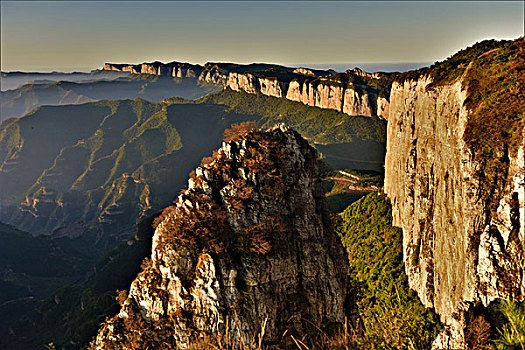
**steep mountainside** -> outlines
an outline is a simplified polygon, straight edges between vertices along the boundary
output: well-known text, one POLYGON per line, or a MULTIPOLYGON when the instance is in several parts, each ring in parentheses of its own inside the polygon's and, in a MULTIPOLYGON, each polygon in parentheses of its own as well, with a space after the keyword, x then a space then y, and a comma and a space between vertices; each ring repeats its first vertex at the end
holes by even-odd
POLYGON ((311 106, 335 110, 349 115, 378 116, 386 120, 388 114, 389 102, 388 95, 393 74, 380 73, 370 74, 357 69, 349 70, 344 73, 339 73, 301 68, 296 69, 277 65, 261 64, 242 65, 230 63, 207 63, 203 66, 177 62, 166 63, 155 62, 135 65, 105 63, 104 70, 157 75, 163 76, 196 78, 200 81, 227 87, 235 91, 243 91, 249 93, 284 98, 311 106))
MULTIPOLYGON (((46 270, 46 276, 53 276, 54 290, 40 288, 34 283, 28 289, 25 280, 18 286, 7 285, 5 290, 0 289, 0 295, 5 291, 11 292, 9 302, 0 303, 0 349, 45 349, 44 345, 51 343, 58 349, 71 350, 85 348, 96 334, 100 323, 109 315, 114 315, 120 307, 115 299, 118 290, 127 289, 140 270, 141 261, 150 253, 153 233, 152 223, 154 215, 140 221, 134 234, 130 236, 128 241, 117 246, 103 257, 95 264, 91 262, 89 271, 90 275, 80 274, 70 259, 62 259, 65 250, 70 257, 81 257, 83 252, 81 248, 85 249, 91 244, 80 242, 76 244, 67 238, 51 240, 47 237, 32 237, 26 234, 19 239, 20 234, 10 237, 4 253, 11 263, 7 268, 15 264, 20 265, 24 271, 16 271, 23 273, 29 269, 28 277, 39 277, 34 271, 46 270), (10 243, 14 241, 26 245, 25 250, 32 254, 20 254, 24 249, 10 243), (56 289, 60 286, 71 282, 75 283, 56 289), (57 254, 57 245, 60 249, 57 254)), ((13 272, 4 275, 8 284, 13 280, 13 272)))
POLYGON ((220 87, 210 84, 199 82, 194 79, 184 79, 146 75, 135 75, 131 76, 121 77, 111 80, 92 80, 76 82, 63 81, 48 83, 34 83, 25 85, 12 90, 0 92, 0 121, 12 117, 19 117, 42 105, 56 105, 79 104, 92 101, 110 99, 131 99, 139 97, 154 102, 158 102, 162 99, 175 96, 188 99, 194 99, 219 91, 220 87))
POLYGON ((365 330, 364 335, 358 338, 357 349, 429 349, 433 341, 441 329, 437 315, 431 310, 425 308, 414 291, 409 288, 407 276, 404 270, 402 236, 401 229, 392 226, 392 218, 391 207, 385 195, 376 190, 349 206, 334 219, 343 244, 347 250, 350 267, 349 273, 355 293, 360 316, 365 330))
POLYGON ((210 158, 205 159, 189 180, 188 189, 182 192, 174 206, 167 208, 157 220, 150 260, 144 263, 143 270, 134 281, 119 313, 103 325, 92 347, 98 349, 140 349, 149 348, 164 349, 187 348, 189 344, 207 346, 219 342, 230 344, 253 344, 259 342, 289 347, 298 339, 309 345, 324 339, 321 330, 330 333, 342 329, 346 316, 351 316, 351 304, 346 273, 348 267, 343 248, 332 228, 321 184, 317 152, 296 133, 280 125, 265 132, 246 131, 233 136, 210 158))
POLYGON ((187 174, 201 158, 219 144, 224 130, 233 123, 248 120, 258 120, 262 126, 282 121, 299 129, 312 141, 323 143, 316 146, 326 157, 327 162, 336 167, 380 170, 384 155, 385 121, 375 117, 352 117, 339 112, 324 110, 277 98, 253 95, 226 90, 196 102, 172 98, 159 103, 151 103, 143 100, 125 101, 104 101, 73 106, 42 106, 22 118, 5 120, 0 125, 0 219, 32 233, 49 233, 58 229, 55 235, 80 236, 94 226, 105 232, 127 232, 138 218, 168 205, 185 183, 187 174))
POLYGON ((220 142, 224 129, 234 122, 250 119, 250 117, 227 112, 223 106, 209 105, 152 103, 139 99, 131 101, 105 101, 73 106, 42 107, 19 119, 9 119, 0 124, 0 215, 2 220, 34 233, 54 232, 55 236, 79 236, 94 226, 114 234, 128 230, 141 217, 170 203, 185 182, 189 171, 220 142))
POLYGON ((390 98, 391 102, 387 136, 387 151, 385 169, 385 191, 392 201, 394 225, 402 227, 405 265, 410 284, 427 307, 434 307, 447 327, 435 343, 435 347, 456 349, 471 346, 466 338, 474 311, 480 305, 487 307, 484 315, 491 323, 491 311, 499 299, 519 297, 525 295, 525 211, 524 107, 523 102, 525 79, 525 41, 520 39, 513 42, 488 41, 477 44, 428 69, 412 72, 393 84, 390 98))
POLYGON ((376 117, 350 116, 340 112, 312 107, 279 98, 233 91, 229 89, 225 90, 217 94, 207 96, 199 100, 200 103, 226 105, 232 110, 240 114, 255 115, 259 118, 261 126, 269 127, 278 123, 284 123, 298 131, 313 144, 323 155, 323 160, 332 167, 342 169, 348 168, 373 170, 383 172, 383 168, 386 139, 386 121, 376 117))

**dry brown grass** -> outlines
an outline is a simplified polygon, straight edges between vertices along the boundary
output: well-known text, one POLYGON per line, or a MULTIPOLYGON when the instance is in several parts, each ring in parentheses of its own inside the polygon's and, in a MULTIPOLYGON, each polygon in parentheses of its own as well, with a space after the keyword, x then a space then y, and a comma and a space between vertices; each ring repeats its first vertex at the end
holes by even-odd
POLYGON ((250 132, 257 130, 257 121, 246 121, 236 124, 232 124, 230 129, 226 129, 224 132, 224 141, 228 142, 233 141, 237 141, 250 132))
POLYGON ((469 349, 476 350, 490 350, 494 349, 491 343, 491 337, 492 333, 490 324, 486 320, 482 314, 472 319, 466 333, 466 340, 469 346, 469 349))
POLYGON ((252 337, 249 342, 234 343, 228 329, 224 333, 217 336, 207 336, 200 339, 190 346, 190 350, 203 350, 207 349, 220 350, 278 350, 282 349, 299 350, 329 349, 338 350, 349 350, 358 349, 357 344, 357 333, 348 322, 337 332, 331 335, 328 334, 313 323, 308 322, 314 330, 308 334, 308 340, 306 335, 301 338, 295 336, 286 330, 281 337, 281 343, 278 345, 264 345, 264 337, 267 325, 267 318, 262 322, 260 331, 252 337))

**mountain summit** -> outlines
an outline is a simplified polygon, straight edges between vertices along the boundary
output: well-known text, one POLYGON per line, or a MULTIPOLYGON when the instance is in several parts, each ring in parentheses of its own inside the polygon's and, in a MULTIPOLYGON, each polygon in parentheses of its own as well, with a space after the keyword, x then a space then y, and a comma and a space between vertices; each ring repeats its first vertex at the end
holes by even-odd
POLYGON ((347 274, 348 264, 343 247, 331 224, 320 179, 320 163, 317 152, 297 133, 280 124, 264 132, 238 126, 233 128, 221 148, 203 162, 190 177, 188 188, 181 193, 173 206, 167 208, 156 221, 151 257, 143 263, 143 270, 133 282, 128 295, 122 295, 120 313, 103 324, 91 349, 174 349, 183 349, 200 344, 207 346, 209 341, 232 345, 263 343, 288 348, 298 339, 307 344, 319 343, 321 335, 341 330, 347 318, 351 316, 349 286, 347 274))

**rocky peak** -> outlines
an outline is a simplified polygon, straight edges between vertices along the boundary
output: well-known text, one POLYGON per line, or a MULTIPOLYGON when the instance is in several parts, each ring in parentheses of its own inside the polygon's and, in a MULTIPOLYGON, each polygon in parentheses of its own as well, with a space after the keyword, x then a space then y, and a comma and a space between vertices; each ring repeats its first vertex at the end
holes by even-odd
POLYGON ((357 67, 356 67, 351 70, 347 70, 345 73, 349 74, 353 74, 361 77, 377 79, 381 79, 385 74, 380 72, 371 73, 364 71, 357 67))
POLYGON ((301 68, 297 68, 292 72, 294 73, 301 74, 309 76, 316 76, 316 74, 311 69, 305 68, 299 67, 301 68))
POLYGON ((122 301, 120 312, 103 325, 92 345, 92 349, 187 348, 191 345, 204 344, 211 339, 232 345, 253 344, 261 339, 263 343, 286 348, 293 344, 293 337, 302 339, 307 344, 313 344, 322 331, 330 333, 341 328, 350 314, 347 273, 348 265, 343 247, 332 228, 321 185, 318 154, 298 133, 279 125, 264 132, 246 131, 236 134, 192 173, 186 190, 181 193, 173 206, 167 208, 156 221, 151 257, 145 261, 142 271, 133 282, 128 295, 122 301))

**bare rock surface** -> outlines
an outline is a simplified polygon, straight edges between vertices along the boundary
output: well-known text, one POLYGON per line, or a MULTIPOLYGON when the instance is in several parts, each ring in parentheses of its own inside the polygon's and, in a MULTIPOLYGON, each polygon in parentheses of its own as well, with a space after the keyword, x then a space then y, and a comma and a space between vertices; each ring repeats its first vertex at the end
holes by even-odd
POLYGON ((221 339, 230 344, 255 344, 264 329, 263 344, 295 349, 291 336, 311 344, 322 330, 328 333, 337 331, 352 314, 347 273, 348 265, 342 244, 332 228, 321 185, 318 154, 299 134, 281 125, 264 132, 249 132, 223 144, 213 157, 206 159, 190 178, 188 188, 181 193, 174 206, 167 208, 158 219, 150 259, 144 263, 144 269, 132 283, 128 296, 123 300, 120 312, 103 325, 92 345, 92 349, 185 349, 207 339, 221 339))
POLYGON ((486 307, 500 299, 517 297, 525 294, 524 254, 525 240, 524 228, 525 178, 525 164, 523 143, 516 152, 508 153, 508 174, 505 188, 501 189, 496 212, 490 210, 491 203, 481 197, 480 184, 476 176, 480 166, 474 159, 464 140, 469 114, 465 104, 467 96, 462 77, 449 85, 429 87, 433 79, 424 75, 417 80, 407 80, 401 83, 394 82, 391 90, 389 121, 387 129, 387 149, 385 169, 385 191, 393 202, 393 224, 403 229, 404 258, 410 286, 417 292, 424 305, 435 308, 447 328, 434 343, 436 349, 461 349, 466 347, 465 330, 468 324, 468 315, 474 306, 480 304, 486 307))

